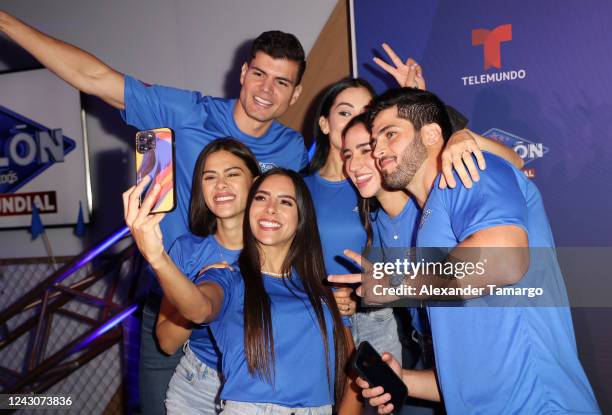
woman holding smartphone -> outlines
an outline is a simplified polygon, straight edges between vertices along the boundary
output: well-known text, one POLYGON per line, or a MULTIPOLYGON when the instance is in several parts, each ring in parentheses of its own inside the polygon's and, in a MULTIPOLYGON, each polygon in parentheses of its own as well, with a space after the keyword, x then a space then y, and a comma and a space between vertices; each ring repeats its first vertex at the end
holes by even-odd
MULTIPOLYGON (((190 202, 189 219, 191 232, 178 238, 169 250, 169 256, 184 277, 190 280, 197 278, 203 268, 216 263, 234 263, 242 247, 242 228, 247 196, 254 179, 259 175, 258 163, 248 147, 236 140, 226 138, 213 141, 204 148, 196 161, 190 202)), ((220 367, 220 356, 208 327, 194 325, 180 315, 164 295, 156 323, 156 333, 161 349, 168 354, 174 354, 178 348, 184 345, 185 354, 181 359, 169 383, 165 402, 167 414, 216 414, 219 410, 219 392, 221 383, 218 374, 220 367)), ((131 228, 137 244, 147 259, 154 258, 163 250, 160 238, 146 238, 142 232, 136 232, 137 223, 132 222, 131 228)), ((164 217, 160 214, 152 217, 156 222, 164 217)))
MULTIPOLYGON (((195 323, 208 323, 223 357, 222 362, 224 385, 221 396, 225 403, 222 414, 255 414, 259 413, 290 414, 331 414, 334 403, 340 401, 344 384, 344 368, 347 356, 346 343, 342 322, 331 291, 324 283, 326 277, 312 200, 302 178, 296 173, 281 169, 272 169, 256 180, 249 194, 244 222, 244 248, 234 269, 210 269, 194 282, 183 277, 180 271, 163 251, 149 258, 167 298, 185 318, 195 323)), ((138 207, 138 196, 142 188, 137 187, 126 196, 128 225, 137 233, 151 233, 159 222, 157 218, 148 214, 158 188, 138 207)))

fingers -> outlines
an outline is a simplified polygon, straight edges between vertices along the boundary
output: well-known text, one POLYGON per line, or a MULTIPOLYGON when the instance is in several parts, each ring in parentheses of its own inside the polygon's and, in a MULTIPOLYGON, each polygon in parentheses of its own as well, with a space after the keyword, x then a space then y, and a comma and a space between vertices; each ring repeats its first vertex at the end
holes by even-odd
MULTIPOLYGON (((378 406, 387 404, 391 399, 391 397, 390 393, 383 393, 382 395, 369 399, 369 402, 371 406, 378 407, 378 406)), ((381 412, 379 410, 379 413, 388 413, 391 411, 387 412, 381 412)), ((386 407, 385 410, 386 411, 386 407)))
POLYGON ((482 153, 481 149, 478 147, 473 151, 473 155, 475 156, 477 160, 478 166, 480 169, 481 170, 485 170, 486 168, 486 164, 484 156, 482 153))
POLYGON ((462 154, 462 158, 465 165, 470 175, 472 180, 475 182, 479 181, 480 177, 479 176, 478 169, 475 164, 474 159, 472 156, 473 153, 471 151, 467 150, 462 154))
POLYGON ((387 404, 389 405, 379 406, 378 409, 378 413, 383 415, 392 413, 394 409, 394 408, 393 404, 387 404))
POLYGON ((136 186, 132 186, 122 194, 123 205, 124 215, 124 220, 126 220, 127 222, 129 201, 131 193, 133 192, 136 186))
POLYGON ((453 172, 452 165, 452 160, 448 154, 444 153, 442 155, 442 171, 443 177, 450 188, 456 188, 456 183, 453 172))
POLYGON ((396 68, 388 64, 388 63, 377 57, 374 57, 373 60, 377 65, 387 72, 395 76, 394 73, 396 69, 396 68))
MULTIPOLYGON (((365 398, 370 399, 370 403, 372 399, 377 398, 384 394, 384 390, 382 386, 370 387, 368 385, 368 387, 362 389, 362 396, 365 398)), ((381 403, 385 403, 387 401, 385 401, 381 403)), ((371 405, 374 406, 378 406, 376 405, 371 405)))
POLYGON ((392 354, 387 352, 384 352, 381 357, 383 361, 388 363, 389 362, 393 360, 394 358, 392 354))
POLYGON ((396 67, 400 67, 404 65, 402 61, 399 57, 389 45, 383 42, 382 47, 383 49, 387 55, 389 57, 396 67))
POLYGON ((134 223, 138 216, 140 212, 140 196, 143 190, 150 180, 148 177, 145 177, 133 190, 128 196, 127 205, 127 211, 125 219, 127 225, 131 227, 134 223))
POLYGON ((456 171, 461 181, 466 188, 472 188, 472 182, 468 174, 463 161, 461 154, 454 154, 452 161, 454 170, 456 171))
POLYGON ((361 255, 349 249, 345 249, 343 252, 345 256, 346 256, 352 260, 360 266, 365 272, 369 272, 372 268, 372 265, 370 261, 369 261, 361 255))
POLYGON ((357 377, 356 380, 356 384, 362 389, 366 389, 370 387, 369 383, 362 378, 361 377, 357 377))
POLYGON ((161 189, 161 184, 156 183, 148 194, 145 198, 140 207, 139 212, 135 221, 135 223, 140 223, 144 221, 147 217, 157 201, 159 193, 161 189))
POLYGON ((329 282, 336 283, 345 283, 352 284, 361 283, 362 281, 362 274, 344 274, 340 275, 329 275, 327 279, 329 282))
POLYGON ((356 309, 357 303, 351 296, 353 290, 348 287, 344 287, 333 291, 334 297, 339 310, 342 316, 351 316, 355 313, 356 309))
POLYGON ((443 174, 440 178, 439 184, 439 188, 442 189, 448 188, 447 187, 447 183, 444 175, 443 174))
POLYGON ((336 300, 341 299, 349 298, 353 290, 349 287, 339 287, 334 290, 333 294, 336 299, 336 300))

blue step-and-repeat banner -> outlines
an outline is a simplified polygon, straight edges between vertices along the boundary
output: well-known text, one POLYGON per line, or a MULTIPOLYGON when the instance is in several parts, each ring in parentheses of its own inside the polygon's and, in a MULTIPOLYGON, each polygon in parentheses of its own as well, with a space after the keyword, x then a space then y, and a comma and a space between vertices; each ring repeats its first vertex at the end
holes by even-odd
POLYGON ((375 55, 389 61, 381 47, 385 41, 404 59, 411 56, 422 65, 428 89, 470 118, 469 128, 478 133, 495 138, 514 148, 525 161, 525 173, 535 181, 542 192, 557 244, 561 246, 612 246, 612 48, 610 26, 612 19, 612 3, 606 0, 568 1, 541 0, 536 2, 524 0, 453 1, 353 0, 352 11, 354 74, 372 82, 378 92, 396 86, 393 79, 379 68, 372 60, 375 55))

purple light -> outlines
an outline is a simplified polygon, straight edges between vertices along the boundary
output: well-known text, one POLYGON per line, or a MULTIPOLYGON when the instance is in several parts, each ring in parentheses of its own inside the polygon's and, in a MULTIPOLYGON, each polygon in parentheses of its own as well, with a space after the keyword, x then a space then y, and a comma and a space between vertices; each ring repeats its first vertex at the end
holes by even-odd
POLYGON ((81 350, 94 340, 99 337, 113 328, 130 315, 139 307, 135 304, 125 309, 106 322, 85 339, 72 350, 73 353, 81 350))
POLYGON ((129 228, 125 226, 105 240, 98 245, 93 248, 82 258, 70 268, 65 272, 58 277, 51 285, 54 285, 59 283, 71 275, 83 266, 89 262, 102 252, 112 245, 124 236, 129 232, 129 228))

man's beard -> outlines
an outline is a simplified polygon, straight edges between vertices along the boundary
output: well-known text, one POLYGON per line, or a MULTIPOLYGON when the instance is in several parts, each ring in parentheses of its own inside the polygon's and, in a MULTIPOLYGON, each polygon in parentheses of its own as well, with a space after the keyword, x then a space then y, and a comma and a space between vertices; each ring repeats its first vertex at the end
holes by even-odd
POLYGON ((399 158, 397 167, 393 172, 384 174, 384 183, 386 187, 393 190, 406 189, 407 187, 414 177, 417 171, 421 166, 427 157, 427 150, 421 141, 420 135, 416 134, 412 142, 404 151, 399 158))

